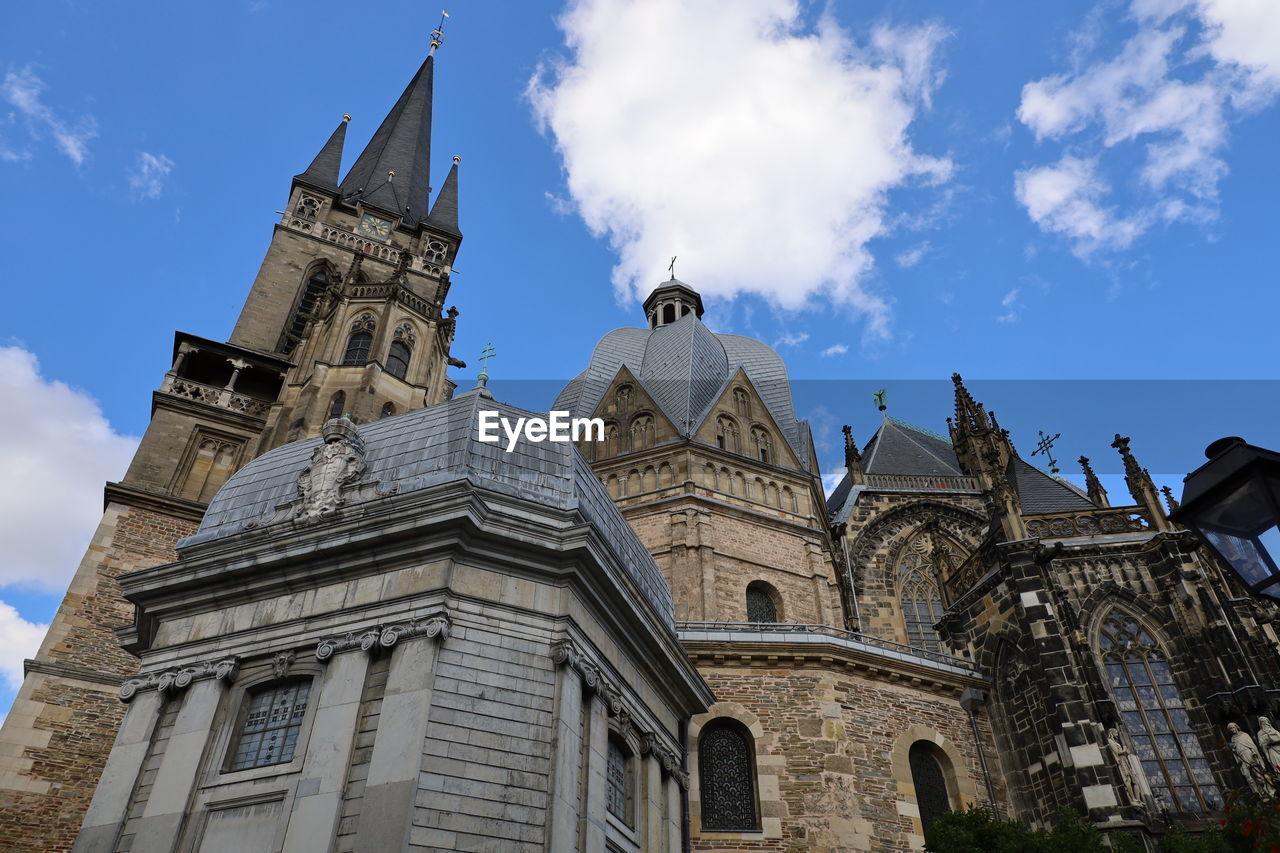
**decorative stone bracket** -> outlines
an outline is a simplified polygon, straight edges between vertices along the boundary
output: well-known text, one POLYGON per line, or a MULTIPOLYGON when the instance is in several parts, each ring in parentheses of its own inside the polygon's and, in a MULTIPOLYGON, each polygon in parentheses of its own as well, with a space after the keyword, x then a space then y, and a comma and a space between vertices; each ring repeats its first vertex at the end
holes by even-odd
POLYGON ((637 716, 619 688, 606 677, 599 666, 590 660, 581 647, 572 640, 562 639, 552 644, 551 657, 555 665, 571 668, 577 672, 586 688, 600 697, 605 703, 610 715, 617 718, 617 723, 623 734, 634 734, 640 745, 640 754, 645 755, 652 753, 660 764, 664 772, 673 777, 681 787, 687 789, 688 773, 682 769, 680 756, 676 750, 662 742, 663 736, 657 732, 641 727, 637 722, 637 716))
POLYGON ((386 625, 376 625, 362 631, 350 632, 344 635, 322 639, 317 645, 315 653, 317 660, 327 662, 334 654, 358 649, 367 653, 373 653, 378 650, 391 648, 402 639, 408 639, 421 636, 442 641, 448 638, 452 623, 446 611, 441 611, 422 618, 386 625))
POLYGON ((185 690, 193 681, 208 678, 230 682, 234 680, 239 671, 239 660, 235 657, 229 657, 217 661, 157 672, 126 680, 119 689, 119 698, 127 703, 141 690, 155 689, 162 693, 185 690))

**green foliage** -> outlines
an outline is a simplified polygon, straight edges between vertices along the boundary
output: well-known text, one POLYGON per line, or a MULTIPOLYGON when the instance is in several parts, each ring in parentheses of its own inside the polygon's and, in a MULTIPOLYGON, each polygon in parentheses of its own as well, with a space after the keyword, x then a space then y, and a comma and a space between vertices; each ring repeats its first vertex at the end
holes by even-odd
MULTIPOLYGON (((1096 828, 1071 809, 1060 809, 1055 813, 1052 830, 1033 830, 1017 820, 997 820, 988 808, 971 808, 962 812, 950 811, 933 822, 926 836, 926 850, 930 853, 1144 853, 1141 843, 1131 837, 1117 833, 1105 838, 1096 828)), ((1228 806, 1223 822, 1205 833, 1190 836, 1176 827, 1162 840, 1160 853, 1280 853, 1280 806, 1244 805, 1236 803, 1228 806)))

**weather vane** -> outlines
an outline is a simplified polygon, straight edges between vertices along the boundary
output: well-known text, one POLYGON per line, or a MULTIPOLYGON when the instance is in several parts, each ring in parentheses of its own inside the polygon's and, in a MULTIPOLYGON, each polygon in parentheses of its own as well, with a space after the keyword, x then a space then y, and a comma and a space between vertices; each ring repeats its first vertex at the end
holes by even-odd
POLYGON ((487 362, 497 354, 490 340, 482 350, 479 359, 481 366, 481 371, 477 378, 480 387, 487 387, 487 382, 489 378, 489 374, 487 368, 487 362))
POLYGON ((1055 441, 1060 438, 1060 434, 1055 434, 1051 437, 1046 436, 1043 430, 1039 431, 1040 440, 1032 454, 1032 456, 1043 453, 1047 458, 1049 465, 1049 472, 1055 476, 1060 473, 1057 463, 1051 453, 1051 449, 1054 445, 1055 441))
POLYGON ((675 280, 674 269, 677 257, 678 256, 673 256, 669 265, 670 277, 671 280, 675 280))
POLYGON ((872 394, 873 400, 881 413, 886 412, 887 408, 887 391, 884 389, 880 389, 872 394))
POLYGON ((436 28, 431 32, 430 55, 434 55, 435 51, 443 44, 443 31, 444 21, 450 17, 446 10, 441 11, 442 16, 440 22, 436 28))

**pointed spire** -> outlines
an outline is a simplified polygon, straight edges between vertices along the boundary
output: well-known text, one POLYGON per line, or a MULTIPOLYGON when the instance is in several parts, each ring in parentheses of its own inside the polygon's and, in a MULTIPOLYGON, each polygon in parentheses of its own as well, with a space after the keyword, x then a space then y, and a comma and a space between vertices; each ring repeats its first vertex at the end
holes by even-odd
POLYGON ((1085 478, 1086 490, 1089 499, 1096 507, 1105 508, 1110 506, 1108 494, 1091 466, 1089 458, 1081 456, 1078 461, 1082 468, 1085 478))
POLYGON ((295 180, 326 190, 337 190, 342 156, 347 126, 350 120, 350 115, 344 115, 340 123, 311 163, 305 171, 295 176, 295 180))
POLYGON ((851 483, 857 485, 865 482, 865 474, 861 455, 853 438, 851 426, 845 424, 842 428, 845 446, 845 464, 851 483))
POLYGON ((426 223, 435 228, 457 236, 461 236, 458 221, 458 169, 461 158, 455 155, 453 159, 453 163, 440 191, 437 195, 426 223))
POLYGON ((409 226, 415 226, 426 216, 430 190, 429 169, 434 57, 429 55, 418 70, 341 183, 342 198, 349 203, 361 202, 402 217, 409 226))
POLYGON ((1170 513, 1172 513, 1178 509, 1180 505, 1178 500, 1174 497, 1173 492, 1170 486, 1166 485, 1159 488, 1164 497, 1170 513))
POLYGON ((1135 504, 1146 509, 1153 528, 1160 530, 1166 530, 1170 528, 1153 481, 1148 471, 1140 466, 1129 447, 1130 439, 1117 433, 1112 444, 1120 453, 1124 466, 1125 480, 1135 504))

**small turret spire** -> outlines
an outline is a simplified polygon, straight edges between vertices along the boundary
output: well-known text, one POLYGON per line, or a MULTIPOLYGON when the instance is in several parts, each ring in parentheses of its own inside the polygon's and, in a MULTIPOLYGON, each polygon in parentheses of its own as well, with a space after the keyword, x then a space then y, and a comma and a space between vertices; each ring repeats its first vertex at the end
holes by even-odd
POLYGON ((338 182, 347 125, 350 121, 350 115, 344 114, 341 121, 314 159, 305 171, 295 176, 295 180, 322 189, 333 191, 338 190, 338 182))
POLYGON ((1081 456, 1078 461, 1082 468, 1085 478, 1086 490, 1089 499, 1096 507, 1105 508, 1110 506, 1108 495, 1091 465, 1088 457, 1081 456))
POLYGON ((453 163, 426 221, 429 226, 460 237, 458 209, 458 168, 462 158, 454 155, 453 163))
POLYGON ((851 426, 844 424, 842 431, 844 436, 845 456, 845 462, 848 475, 852 484, 861 484, 865 482, 865 474, 861 455, 854 440, 851 426))
POLYGON ((1147 510, 1153 527, 1159 530, 1169 530, 1170 526, 1166 517, 1153 481, 1148 471, 1140 466, 1129 447, 1130 439, 1117 433, 1112 444, 1120 453, 1124 466, 1126 484, 1135 503, 1147 510))

